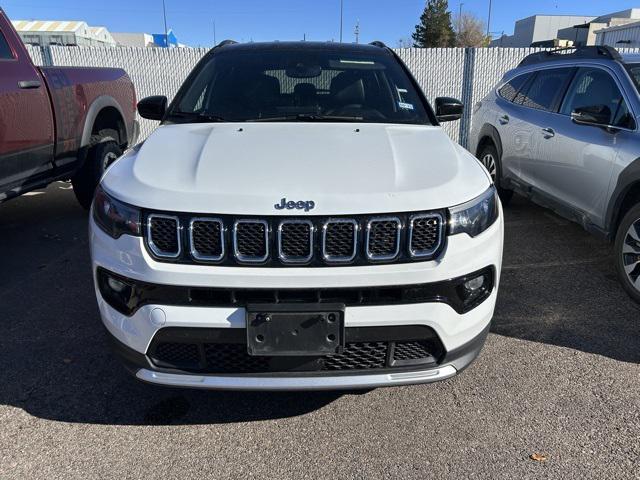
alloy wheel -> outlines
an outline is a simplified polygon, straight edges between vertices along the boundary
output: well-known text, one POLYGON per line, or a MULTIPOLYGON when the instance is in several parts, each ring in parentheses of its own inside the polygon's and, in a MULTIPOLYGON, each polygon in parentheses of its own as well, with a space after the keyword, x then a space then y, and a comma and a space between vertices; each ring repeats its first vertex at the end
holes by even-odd
POLYGON ((494 182, 496 181, 496 177, 497 171, 496 161, 492 153, 487 153, 482 157, 481 161, 484 166, 489 173, 491 177, 494 182))
POLYGON ((631 224, 625 236, 622 248, 622 264, 625 272, 629 280, 636 290, 640 290, 640 219, 638 219, 633 223, 631 224))

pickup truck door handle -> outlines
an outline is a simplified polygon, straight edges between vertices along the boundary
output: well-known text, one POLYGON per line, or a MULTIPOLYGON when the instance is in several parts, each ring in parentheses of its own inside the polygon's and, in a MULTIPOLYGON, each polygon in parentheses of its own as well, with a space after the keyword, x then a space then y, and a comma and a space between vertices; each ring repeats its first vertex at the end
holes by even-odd
POLYGON ((543 128, 542 131, 544 138, 549 139, 547 138, 551 138, 555 136, 555 131, 551 128, 543 128))
POLYGON ((37 80, 27 80, 23 81, 19 81, 18 84, 19 88, 24 89, 35 89, 40 87, 41 86, 41 82, 37 80))
POLYGON ((505 125, 509 123, 509 119, 510 120, 508 115, 504 115, 499 118, 499 122, 501 125, 505 125))

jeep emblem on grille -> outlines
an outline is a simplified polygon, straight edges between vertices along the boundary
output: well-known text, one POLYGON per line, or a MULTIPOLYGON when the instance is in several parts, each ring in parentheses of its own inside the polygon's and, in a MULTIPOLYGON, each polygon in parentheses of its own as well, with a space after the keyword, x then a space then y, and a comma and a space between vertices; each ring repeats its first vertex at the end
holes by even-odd
POLYGON ((282 198, 279 204, 275 204, 274 208, 278 210, 284 210, 282 209, 293 210, 295 209, 300 210, 304 210, 307 212, 315 208, 315 201, 287 201, 286 198, 282 198))

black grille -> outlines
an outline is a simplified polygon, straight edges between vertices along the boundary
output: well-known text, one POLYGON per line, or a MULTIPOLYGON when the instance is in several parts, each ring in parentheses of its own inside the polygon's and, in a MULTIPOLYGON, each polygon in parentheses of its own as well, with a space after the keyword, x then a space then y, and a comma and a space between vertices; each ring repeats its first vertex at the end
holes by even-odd
POLYGON ((244 344, 224 344, 204 344, 204 350, 205 360, 208 372, 215 373, 252 373, 263 372, 267 370, 269 362, 267 357, 256 357, 247 355, 247 346, 244 344))
POLYGON ((152 341, 147 354, 152 363, 161 368, 212 374, 260 374, 293 372, 330 372, 345 371, 350 372, 377 369, 407 368, 416 365, 436 364, 441 361, 445 353, 444 347, 433 330, 425 326, 397 326, 393 327, 358 327, 345 329, 345 346, 342 353, 322 356, 252 356, 247 353, 246 329, 220 329, 168 327, 159 330, 152 341))
POLYGON ((312 249, 313 229, 311 222, 283 222, 280 227, 279 238, 279 242, 280 256, 283 261, 307 261, 311 259, 313 253, 312 249))
POLYGON ((413 255, 427 255, 433 252, 438 246, 440 239, 441 221, 441 217, 437 216, 426 216, 422 217, 416 217, 412 219, 412 224, 410 245, 411 251, 413 255))
POLYGON ((158 216, 151 216, 149 219, 149 225, 151 245, 157 255, 164 256, 168 255, 173 256, 178 255, 180 251, 178 224, 177 218, 158 216))
POLYGON ((161 343, 157 345, 154 356, 158 363, 170 366, 179 366, 183 368, 198 367, 200 362, 200 355, 197 344, 185 343, 168 342, 166 343, 161 343))
POLYGON ((327 259, 336 261, 345 260, 349 260, 354 256, 355 244, 357 237, 356 226, 355 222, 330 222, 325 226, 324 241, 324 254, 327 259))
POLYGON ((384 220, 374 220, 370 222, 368 229, 368 237, 367 250, 370 258, 379 259, 386 259, 393 258, 398 254, 399 248, 399 237, 400 233, 399 229, 400 223, 400 219, 386 219, 384 220))
POLYGON ((191 245, 194 256, 198 259, 218 259, 222 257, 224 250, 223 227, 221 221, 215 220, 193 220, 191 227, 191 245))
POLYGON ((240 217, 229 215, 202 216, 179 213, 169 215, 152 212, 146 213, 145 243, 150 253, 159 261, 189 264, 208 263, 225 266, 260 267, 337 267, 345 265, 355 266, 383 262, 405 263, 429 260, 438 256, 445 248, 445 212, 436 211, 415 213, 397 213, 385 215, 356 215, 349 217, 298 216, 292 217, 267 216, 263 218, 240 217))
POLYGON ((425 341, 409 341, 405 342, 397 342, 395 345, 393 360, 416 360, 428 358, 432 356, 434 352, 433 346, 425 341))
POLYGON ((242 261, 263 261, 267 255, 267 224, 260 222, 245 221, 241 222, 237 222, 235 229, 235 246, 238 259, 242 261))
POLYGON ((385 368, 388 345, 388 342, 362 342, 360 343, 353 343, 347 344, 342 354, 333 355, 325 357, 323 368, 325 370, 362 370, 380 368, 385 368))

